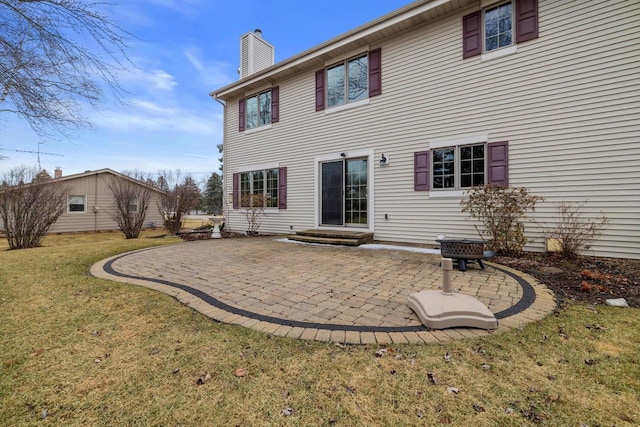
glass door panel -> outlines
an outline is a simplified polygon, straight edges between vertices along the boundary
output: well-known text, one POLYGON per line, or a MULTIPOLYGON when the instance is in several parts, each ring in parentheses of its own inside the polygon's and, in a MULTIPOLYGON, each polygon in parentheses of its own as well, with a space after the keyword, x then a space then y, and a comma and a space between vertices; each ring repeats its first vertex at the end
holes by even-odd
POLYGON ((350 159, 345 161, 346 165, 345 172, 345 224, 355 226, 367 226, 367 216, 368 207, 367 196, 368 189, 367 166, 367 159, 350 159))
POLYGON ((343 176, 344 162, 340 161, 322 163, 321 168, 321 184, 322 188, 321 203, 321 224, 326 225, 344 225, 344 221, 343 217, 344 211, 343 196, 344 186, 343 176))

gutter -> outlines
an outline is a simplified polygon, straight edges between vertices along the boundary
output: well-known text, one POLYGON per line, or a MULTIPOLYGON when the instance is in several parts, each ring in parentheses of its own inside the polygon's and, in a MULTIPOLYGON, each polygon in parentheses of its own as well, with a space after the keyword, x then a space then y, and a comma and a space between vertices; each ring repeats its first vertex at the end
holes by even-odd
MULTIPOLYGON (((452 0, 417 0, 405 6, 318 45, 253 74, 210 93, 212 97, 227 97, 246 86, 272 78, 277 79, 278 74, 284 73, 288 70, 316 62, 323 62, 322 57, 346 45, 356 43, 396 25, 400 25, 402 30, 402 23, 422 14, 426 14, 436 8, 448 4, 452 0)), ((464 0, 460 3, 466 6, 475 0, 464 0)))

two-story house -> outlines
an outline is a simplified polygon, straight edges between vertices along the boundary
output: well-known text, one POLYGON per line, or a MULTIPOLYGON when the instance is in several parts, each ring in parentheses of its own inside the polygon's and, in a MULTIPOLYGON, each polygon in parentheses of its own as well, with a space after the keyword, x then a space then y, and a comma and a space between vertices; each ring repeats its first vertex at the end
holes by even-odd
POLYGON ((242 79, 210 93, 224 104, 224 184, 228 202, 226 228, 241 232, 248 228, 239 202, 244 194, 263 194, 268 200, 260 232, 285 233, 306 229, 370 231, 384 241, 432 243, 439 233, 454 237, 478 237, 473 223, 461 213, 460 201, 472 186, 490 183, 526 188, 545 199, 532 215, 536 222, 527 226, 528 250, 543 250, 542 229, 557 220, 556 204, 562 201, 582 203, 585 219, 605 215, 610 222, 592 246, 592 255, 640 258, 640 2, 635 0, 581 1, 535 0, 417 0, 402 8, 274 65, 271 46, 255 32, 242 37, 242 79))

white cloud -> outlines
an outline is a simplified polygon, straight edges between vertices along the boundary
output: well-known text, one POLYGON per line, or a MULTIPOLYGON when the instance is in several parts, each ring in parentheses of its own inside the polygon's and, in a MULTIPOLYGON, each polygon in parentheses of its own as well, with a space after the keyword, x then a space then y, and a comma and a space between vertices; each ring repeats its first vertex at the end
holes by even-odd
POLYGON ((145 70, 140 68, 133 68, 119 75, 121 81, 138 88, 142 88, 148 91, 160 90, 167 91, 171 91, 174 87, 178 85, 174 76, 164 70, 156 69, 145 70))
POLYGON ((201 51, 199 48, 191 46, 184 51, 185 56, 189 62, 198 73, 198 82, 205 86, 206 86, 208 92, 225 85, 234 80, 233 76, 229 74, 229 69, 232 68, 229 63, 217 61, 206 61, 201 58, 201 51))
POLYGON ((133 99, 126 109, 105 111, 93 114, 90 120, 99 127, 118 130, 137 131, 145 130, 150 131, 177 132, 189 134, 208 135, 217 134, 222 119, 214 112, 213 103, 208 115, 183 108, 168 106, 163 106, 147 100, 133 99))

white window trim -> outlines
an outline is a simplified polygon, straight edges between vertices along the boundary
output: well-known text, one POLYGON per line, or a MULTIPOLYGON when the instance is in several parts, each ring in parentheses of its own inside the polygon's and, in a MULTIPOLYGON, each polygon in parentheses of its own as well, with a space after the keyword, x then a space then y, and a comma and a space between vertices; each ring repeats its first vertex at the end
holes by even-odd
POLYGON ((247 125, 247 106, 246 108, 247 99, 256 95, 259 99, 259 95, 273 89, 273 85, 267 85, 262 88, 257 90, 253 90, 249 92, 246 92, 244 97, 245 103, 245 128, 243 133, 248 134, 254 133, 262 130, 271 129, 272 127, 272 122, 262 125, 255 126, 254 128, 248 128, 247 125))
MULTIPOLYGON (((429 189, 429 197, 438 198, 456 198, 463 197, 465 193, 470 190, 466 188, 462 189, 458 188, 450 189, 436 189, 432 188, 433 184, 433 173, 432 156, 431 151, 434 149, 454 147, 457 154, 460 146, 464 146, 478 144, 485 144, 485 149, 489 139, 489 134, 478 134, 480 135, 475 135, 444 140, 433 141, 429 145, 429 189)), ((485 152, 485 176, 487 173, 487 157, 485 152)))
POLYGON ((349 59, 359 56, 363 54, 368 54, 370 50, 368 44, 364 46, 362 46, 357 49, 344 54, 337 57, 334 57, 330 60, 324 61, 324 67, 327 68, 342 62, 344 62, 349 59))
MULTIPOLYGON (((237 168, 237 173, 243 173, 271 169, 279 169, 279 162, 272 162, 274 163, 254 164, 256 165, 242 166, 237 168)), ((265 207, 263 211, 266 215, 268 213, 270 214, 279 213, 281 208, 275 207, 265 207)), ((233 191, 229 196, 230 201, 233 202, 233 191)), ((237 191, 242 191, 239 187, 237 191)), ((242 207, 237 210, 242 210, 242 207)), ((280 177, 277 178, 280 179, 280 177)))
POLYGON ((273 162, 271 163, 256 164, 252 165, 238 167, 237 170, 238 173, 255 171, 257 170, 272 169, 279 168, 279 162, 273 162))
POLYGON ((515 1, 511 0, 507 1, 503 0, 481 0, 481 23, 482 47, 481 62, 496 59, 517 53, 517 44, 515 39, 516 35, 515 20, 515 1), (512 5, 512 43, 511 45, 489 51, 486 51, 485 42, 486 42, 485 35, 485 11, 489 8, 498 6, 507 3, 511 3, 512 5))
POLYGON ((256 133, 262 131, 267 130, 272 128, 272 124, 270 123, 268 124, 267 124, 255 127, 256 128, 245 129, 244 134, 248 134, 247 135, 256 133))
POLYGON ((79 214, 86 214, 87 212, 88 197, 85 193, 85 195, 77 194, 72 194, 67 196, 67 213, 72 215, 79 214), (71 211, 70 208, 70 198, 73 197, 84 197, 84 210, 82 211, 71 211))
POLYGON ((517 45, 513 43, 513 45, 505 47, 488 52, 481 55, 481 61, 487 61, 507 56, 517 53, 517 45))
POLYGON ((487 143, 489 139, 489 134, 480 134, 478 135, 469 136, 463 137, 455 137, 451 139, 433 141, 429 143, 429 149, 449 147, 450 146, 467 145, 479 143, 487 143))
MULTIPOLYGON (((369 73, 369 44, 364 51, 362 47, 350 53, 342 55, 329 61, 325 61, 325 87, 324 91, 325 103, 328 104, 327 100, 328 81, 327 80, 327 69, 342 63, 346 67, 349 60, 363 55, 367 55, 367 73, 369 73)), ((369 96, 368 93, 366 98, 351 102, 346 102, 343 104, 329 107, 328 105, 324 110, 325 115, 334 113, 369 104, 369 96)), ((369 89, 369 82, 367 82, 367 92, 369 89)))
POLYGON ((315 228, 326 230, 339 231, 349 231, 368 232, 373 233, 375 229, 375 181, 374 176, 375 164, 375 153, 374 149, 355 150, 351 151, 345 149, 343 152, 330 153, 314 157, 314 220, 315 228), (342 227, 320 226, 321 192, 319 187, 320 183, 320 169, 319 165, 323 162, 341 160, 345 159, 340 153, 346 153, 346 158, 367 158, 368 190, 368 203, 367 228, 359 227, 342 227))
POLYGON ((355 108, 358 108, 370 104, 370 98, 367 98, 349 103, 333 107, 329 107, 324 110, 324 115, 328 115, 355 108))

